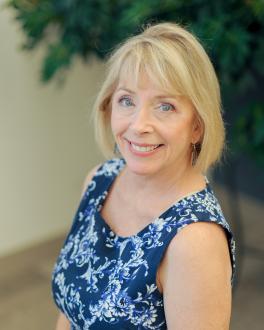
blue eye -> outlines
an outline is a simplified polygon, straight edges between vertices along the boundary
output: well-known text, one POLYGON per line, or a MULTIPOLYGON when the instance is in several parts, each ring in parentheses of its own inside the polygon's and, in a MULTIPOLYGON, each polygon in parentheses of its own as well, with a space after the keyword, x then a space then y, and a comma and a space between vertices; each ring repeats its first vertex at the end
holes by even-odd
POLYGON ((130 99, 129 97, 121 97, 118 101, 118 103, 124 106, 129 106, 133 105, 133 104, 130 99))
POLYGON ((161 105, 161 109, 163 106, 164 112, 172 111, 176 109, 175 108, 172 104, 168 103, 164 103, 161 105))

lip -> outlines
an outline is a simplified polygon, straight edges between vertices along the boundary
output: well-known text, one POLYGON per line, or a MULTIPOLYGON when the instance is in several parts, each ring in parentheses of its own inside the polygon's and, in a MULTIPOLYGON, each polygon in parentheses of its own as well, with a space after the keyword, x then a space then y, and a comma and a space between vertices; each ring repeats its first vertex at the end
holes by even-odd
POLYGON ((160 145, 162 144, 156 143, 158 144, 153 144, 139 143, 129 140, 125 138, 125 140, 131 144, 131 143, 138 146, 142 147, 146 147, 151 146, 149 147, 160 145))
MULTIPOLYGON (((125 139, 125 140, 127 143, 129 151, 135 156, 138 157, 143 158, 150 157, 159 152, 160 152, 160 148, 161 148, 165 145, 159 145, 159 147, 158 147, 153 150, 144 152, 135 150, 132 146, 131 142, 129 140, 125 139)), ((135 145, 144 146, 152 146, 154 145, 146 144, 137 144, 135 145)), ((133 141, 132 143, 134 144, 133 141)))

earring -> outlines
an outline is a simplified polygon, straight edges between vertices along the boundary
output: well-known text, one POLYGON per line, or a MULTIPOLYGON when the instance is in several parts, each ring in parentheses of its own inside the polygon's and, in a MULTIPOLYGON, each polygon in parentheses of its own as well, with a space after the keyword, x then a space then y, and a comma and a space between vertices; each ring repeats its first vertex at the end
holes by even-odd
POLYGON ((114 153, 116 156, 119 152, 119 151, 117 143, 115 143, 114 148, 114 153))
POLYGON ((196 163, 198 157, 198 153, 196 147, 196 145, 195 144, 191 144, 192 148, 191 159, 191 163, 193 167, 196 163))

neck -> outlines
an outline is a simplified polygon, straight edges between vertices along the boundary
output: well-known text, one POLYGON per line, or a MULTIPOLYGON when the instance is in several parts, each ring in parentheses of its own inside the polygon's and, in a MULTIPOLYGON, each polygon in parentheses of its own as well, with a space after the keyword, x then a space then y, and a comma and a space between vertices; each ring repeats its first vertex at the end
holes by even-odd
POLYGON ((162 198, 173 194, 176 198, 186 194, 192 191, 199 190, 203 188, 204 181, 204 177, 201 173, 194 170, 192 166, 187 166, 175 169, 175 166, 169 168, 165 168, 161 171, 159 171, 153 174, 144 175, 140 175, 132 171, 126 166, 123 171, 124 180, 126 187, 132 194, 136 194, 136 198, 142 200, 143 196, 145 199, 147 195, 149 200, 153 199, 162 198))

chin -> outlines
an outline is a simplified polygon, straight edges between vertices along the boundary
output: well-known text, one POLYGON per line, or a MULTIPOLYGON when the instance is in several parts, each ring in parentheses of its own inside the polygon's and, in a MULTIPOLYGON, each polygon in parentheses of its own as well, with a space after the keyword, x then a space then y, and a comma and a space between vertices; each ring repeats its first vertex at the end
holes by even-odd
POLYGON ((133 160, 126 157, 122 157, 125 159, 127 166, 127 167, 129 170, 131 172, 138 175, 151 175, 156 173, 159 171, 159 167, 153 163, 152 164, 148 164, 141 161, 133 160))

